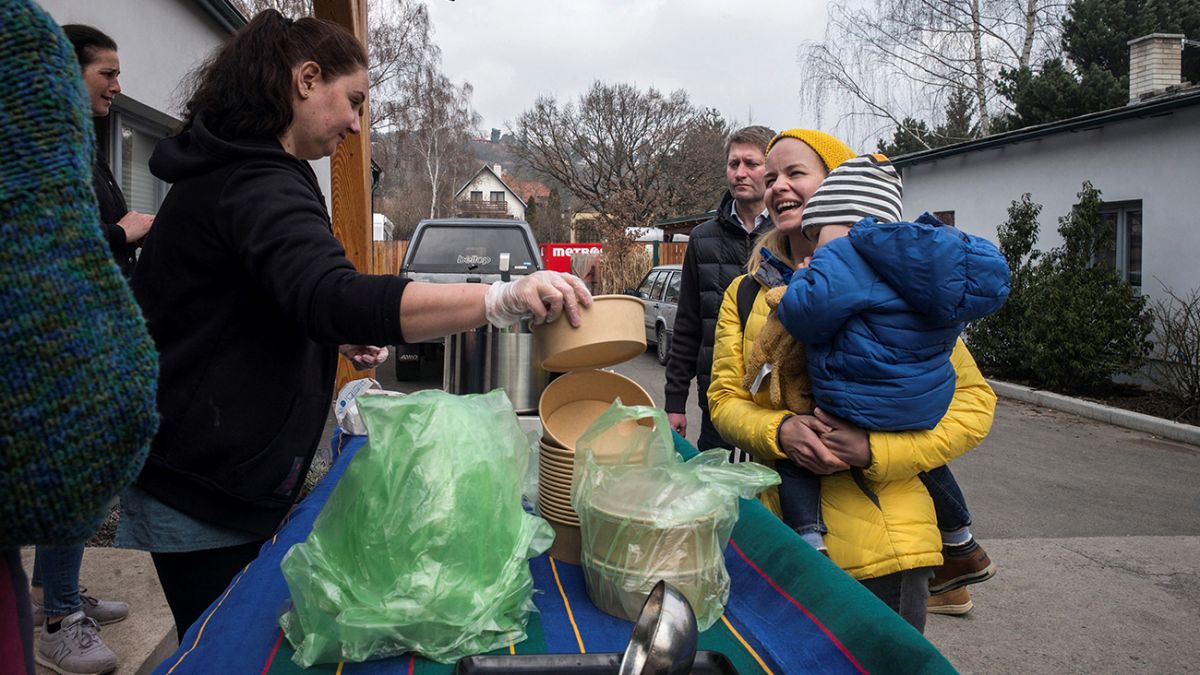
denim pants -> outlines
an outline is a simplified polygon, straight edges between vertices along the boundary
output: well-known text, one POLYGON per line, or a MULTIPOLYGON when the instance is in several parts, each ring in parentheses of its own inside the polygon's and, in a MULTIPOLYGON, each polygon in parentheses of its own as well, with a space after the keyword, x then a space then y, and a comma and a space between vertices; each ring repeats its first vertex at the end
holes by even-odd
POLYGON ((81 543, 76 545, 56 546, 38 545, 35 550, 35 559, 31 581, 31 586, 42 588, 44 609, 46 617, 59 616, 66 616, 79 611, 82 607, 79 588, 79 576, 85 544, 81 543))
POLYGON ((907 622, 923 634, 926 622, 929 596, 929 582, 933 576, 933 568, 926 567, 907 570, 871 579, 864 579, 859 582, 896 612, 907 622))
MULTIPOLYGON (((781 478, 779 493, 782 518, 786 524, 800 534, 814 532, 823 534, 827 532, 820 510, 820 481, 819 477, 787 460, 776 461, 775 467, 781 478)), ((947 465, 918 474, 930 494, 935 510, 939 530, 952 531, 971 525, 971 518, 963 494, 947 465)))

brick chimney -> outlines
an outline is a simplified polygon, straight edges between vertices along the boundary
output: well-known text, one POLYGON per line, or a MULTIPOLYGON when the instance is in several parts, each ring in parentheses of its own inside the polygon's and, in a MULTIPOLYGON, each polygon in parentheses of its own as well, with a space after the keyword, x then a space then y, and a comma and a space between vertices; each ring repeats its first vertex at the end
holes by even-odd
POLYGON ((1179 34, 1153 33, 1127 42, 1130 48, 1130 63, 1129 84, 1130 102, 1134 103, 1155 94, 1159 94, 1169 87, 1181 85, 1181 56, 1184 36, 1179 34))
MULTIPOLYGON (((493 170, 497 177, 502 177, 502 165, 496 162, 493 166, 493 170)), ((1176 59, 1178 63, 1178 55, 1176 59)))

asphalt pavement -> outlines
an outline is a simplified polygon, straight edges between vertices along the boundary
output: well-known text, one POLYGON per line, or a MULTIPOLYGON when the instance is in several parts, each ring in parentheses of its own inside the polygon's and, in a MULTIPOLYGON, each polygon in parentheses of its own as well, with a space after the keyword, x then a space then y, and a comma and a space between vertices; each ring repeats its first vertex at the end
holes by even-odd
MULTIPOLYGON (((1200 448, 1002 397, 990 436, 976 449, 951 464, 974 514, 973 531, 998 567, 996 578, 972 587, 975 609, 964 617, 930 616, 925 635, 964 673, 1140 673, 1195 672, 1200 665, 1200 448)), ((662 406, 664 370, 649 352, 613 369, 638 381, 662 406)), ((441 386, 440 376, 430 367, 418 383, 398 383, 388 362, 377 373, 384 388, 402 391, 441 386)), ((688 438, 694 441, 700 427, 694 392, 688 406, 688 438)))

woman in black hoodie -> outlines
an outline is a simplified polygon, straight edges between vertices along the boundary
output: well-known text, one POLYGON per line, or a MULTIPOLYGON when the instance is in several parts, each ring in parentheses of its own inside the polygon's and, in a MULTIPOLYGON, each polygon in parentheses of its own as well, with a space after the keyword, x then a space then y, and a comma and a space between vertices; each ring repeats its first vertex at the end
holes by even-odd
POLYGON ((408 283, 396 277, 358 274, 331 232, 325 201, 309 161, 330 156, 344 137, 359 132, 368 92, 366 51, 350 33, 330 22, 309 18, 292 21, 269 9, 252 19, 197 73, 182 132, 159 143, 149 163, 153 174, 172 184, 134 274, 133 287, 162 357, 158 403, 162 422, 143 473, 124 499, 118 543, 150 551, 181 636, 272 534, 293 503, 318 444, 332 397, 338 348, 360 366, 378 365, 387 350, 367 346, 420 341, 484 325, 508 325, 526 316, 550 322, 563 313, 578 326, 578 307, 591 299, 577 278, 545 271, 496 285, 408 283))

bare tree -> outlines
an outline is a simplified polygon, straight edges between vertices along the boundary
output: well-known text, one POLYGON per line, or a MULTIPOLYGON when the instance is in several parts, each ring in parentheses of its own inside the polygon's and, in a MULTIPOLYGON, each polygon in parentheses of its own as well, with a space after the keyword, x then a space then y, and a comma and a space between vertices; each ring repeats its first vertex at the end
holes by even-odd
POLYGON ((628 84, 606 84, 597 82, 576 101, 562 105, 552 97, 539 97, 533 107, 520 115, 515 128, 517 156, 538 172, 564 186, 583 207, 598 213, 598 226, 606 244, 619 249, 632 241, 625 228, 650 227, 655 220, 692 208, 696 193, 712 189, 695 183, 701 175, 712 170, 719 178, 721 139, 706 139, 704 134, 724 130, 724 123, 711 111, 699 111, 691 104, 685 92, 677 91, 664 95, 652 87, 643 92, 628 84), (702 145, 697 139, 716 148, 716 160, 688 161, 694 150, 702 145))
POLYGON ((831 98, 847 110, 836 124, 850 127, 850 131, 870 137, 893 128, 905 129, 904 118, 939 120, 949 95, 962 86, 971 93, 979 135, 988 134, 992 118, 1007 107, 995 90, 1001 69, 1027 67, 1034 58, 1060 53, 1061 17, 1067 4, 1062 0, 878 0, 867 8, 851 2, 831 2, 824 41, 803 43, 798 51, 806 79, 801 91, 802 103, 819 117, 831 98))

